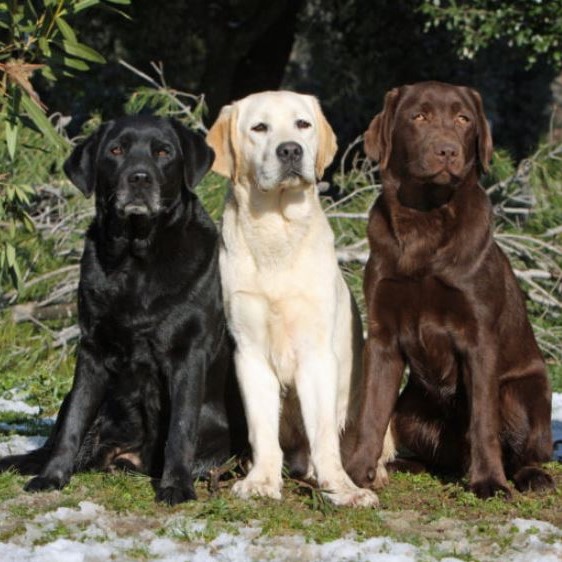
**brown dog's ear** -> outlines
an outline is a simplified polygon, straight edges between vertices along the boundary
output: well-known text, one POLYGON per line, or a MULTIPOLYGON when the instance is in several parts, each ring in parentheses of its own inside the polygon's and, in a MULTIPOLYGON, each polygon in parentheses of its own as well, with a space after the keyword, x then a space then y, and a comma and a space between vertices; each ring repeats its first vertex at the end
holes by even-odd
POLYGON ((476 107, 477 144, 478 159, 483 173, 487 173, 489 169, 489 165, 493 154, 493 145, 490 127, 484 111, 482 99, 480 95, 476 90, 469 88, 469 92, 476 107))
POLYGON ((318 134, 318 147, 315 165, 315 173, 317 180, 320 180, 325 170, 332 162, 337 150, 337 138, 332 128, 328 122, 321 109, 319 102, 315 97, 311 96, 313 102, 316 118, 318 134))
POLYGON ((399 88, 395 88, 386 93, 383 109, 371 122, 364 136, 364 149, 367 156, 373 160, 378 161, 380 169, 383 170, 387 168, 392 148, 392 135, 395 113, 400 94, 399 88))
POLYGON ((206 136, 206 142, 215 151, 215 159, 212 168, 212 170, 219 174, 234 180, 236 176, 236 142, 235 135, 236 129, 237 109, 235 105, 226 105, 221 110, 219 115, 206 136))

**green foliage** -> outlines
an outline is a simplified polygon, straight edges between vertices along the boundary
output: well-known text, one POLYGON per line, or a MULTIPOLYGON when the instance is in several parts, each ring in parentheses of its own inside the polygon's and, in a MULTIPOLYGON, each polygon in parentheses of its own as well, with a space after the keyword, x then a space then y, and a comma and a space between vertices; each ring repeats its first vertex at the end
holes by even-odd
MULTIPOLYGON (((69 21, 75 14, 100 4, 100 0, 46 0, 34 3, 28 0, 24 2, 0 2, 0 26, 6 38, 0 49, 0 69, 3 73, 0 88, 0 117, 4 123, 5 137, 10 157, 14 160, 19 130, 23 127, 31 127, 42 133, 45 139, 56 148, 66 147, 64 139, 46 116, 46 108, 40 100, 30 80, 34 72, 39 71, 47 80, 54 81, 61 76, 73 76, 76 71, 88 70, 90 63, 105 63, 104 57, 86 45, 80 42, 69 21)), ((111 3, 123 4, 123 0, 107 0, 111 3)))
POLYGON ((21 156, 18 146, 37 149, 41 159, 46 151, 52 154, 53 161, 59 159, 69 145, 63 133, 61 121, 54 123, 31 83, 33 73, 38 72, 49 81, 55 81, 61 76, 72 76, 77 72, 88 70, 90 63, 105 63, 104 57, 78 40, 77 34, 69 22, 77 14, 96 6, 105 6, 129 4, 129 0, 108 0, 106 5, 99 0, 46 0, 39 2, 23 1, 0 2, 0 33, 3 41, 0 45, 0 137, 6 150, 0 166, 0 221, 8 227, 0 239, 0 283, 7 275, 15 286, 19 286, 22 278, 14 241, 15 229, 19 223, 30 233, 34 231, 32 222, 27 211, 33 191, 27 178, 16 174, 22 167, 22 159, 26 160, 30 156, 21 156), (31 145, 24 146, 30 138, 34 139, 31 145))
POLYGON ((562 65, 562 19, 560 15, 562 8, 562 0, 537 1, 521 0, 442 0, 425 0, 419 10, 427 17, 426 30, 443 25, 450 31, 457 31, 454 36, 457 41, 457 52, 460 58, 472 59, 478 51, 482 50, 498 39, 504 39, 510 47, 516 47, 525 49, 528 66, 536 63, 539 57, 546 57, 549 62, 559 69, 562 65))
POLYGON ((147 81, 150 86, 141 86, 132 93, 125 105, 125 111, 130 114, 137 114, 147 109, 157 115, 175 117, 188 127, 197 130, 206 131, 203 121, 203 117, 206 112, 206 107, 204 95, 198 96, 171 88, 166 82, 162 65, 152 63, 152 67, 158 76, 159 82, 123 61, 124 66, 147 81))

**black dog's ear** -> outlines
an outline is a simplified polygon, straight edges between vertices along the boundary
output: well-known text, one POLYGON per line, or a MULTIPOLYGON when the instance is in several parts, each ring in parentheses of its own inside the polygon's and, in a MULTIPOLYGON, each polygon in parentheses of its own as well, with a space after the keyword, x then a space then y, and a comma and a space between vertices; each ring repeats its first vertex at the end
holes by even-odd
POLYGON ((66 175, 77 188, 88 198, 91 196, 95 189, 97 180, 96 167, 99 144, 111 122, 102 125, 91 135, 75 147, 70 155, 64 163, 63 168, 66 175))
POLYGON ((174 119, 169 119, 180 140, 184 164, 184 179, 186 184, 189 189, 194 189, 211 167, 215 158, 215 154, 211 147, 206 143, 204 138, 199 134, 188 129, 178 121, 174 119))

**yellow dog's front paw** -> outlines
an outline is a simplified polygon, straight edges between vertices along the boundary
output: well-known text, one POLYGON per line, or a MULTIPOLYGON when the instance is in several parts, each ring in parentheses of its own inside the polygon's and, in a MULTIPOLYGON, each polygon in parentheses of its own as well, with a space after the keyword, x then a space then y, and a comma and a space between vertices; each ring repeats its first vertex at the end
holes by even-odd
POLYGON ((232 489, 232 493, 238 497, 243 499, 247 499, 255 496, 268 497, 278 500, 281 500, 281 491, 282 483, 280 479, 264 478, 253 478, 250 474, 246 478, 235 483, 232 489))

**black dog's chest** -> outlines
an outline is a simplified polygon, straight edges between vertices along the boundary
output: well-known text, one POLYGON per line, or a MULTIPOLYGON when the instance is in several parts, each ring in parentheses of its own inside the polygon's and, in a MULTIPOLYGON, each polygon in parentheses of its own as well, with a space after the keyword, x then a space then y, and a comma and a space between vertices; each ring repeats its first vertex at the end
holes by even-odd
POLYGON ((174 311, 180 312, 185 299, 170 297, 170 289, 163 293, 161 281, 158 275, 147 275, 130 268, 122 268, 125 270, 111 273, 101 282, 83 287, 80 302, 84 304, 79 312, 83 318, 87 335, 102 349, 110 364, 121 364, 136 365, 138 370, 148 363, 152 365, 156 360, 158 344, 164 330, 163 326, 174 311))

